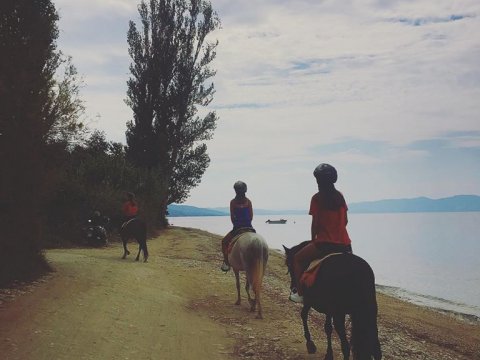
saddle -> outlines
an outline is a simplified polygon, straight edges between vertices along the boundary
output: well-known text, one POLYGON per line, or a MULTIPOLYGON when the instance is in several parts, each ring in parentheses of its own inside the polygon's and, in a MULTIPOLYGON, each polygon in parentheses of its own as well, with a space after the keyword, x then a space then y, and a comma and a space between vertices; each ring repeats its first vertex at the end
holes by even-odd
POLYGON ((345 254, 342 252, 338 252, 334 253, 331 253, 327 255, 322 258, 313 260, 310 264, 308 268, 305 270, 300 279, 301 286, 306 287, 310 287, 314 284, 319 271, 324 261, 330 257, 345 254))

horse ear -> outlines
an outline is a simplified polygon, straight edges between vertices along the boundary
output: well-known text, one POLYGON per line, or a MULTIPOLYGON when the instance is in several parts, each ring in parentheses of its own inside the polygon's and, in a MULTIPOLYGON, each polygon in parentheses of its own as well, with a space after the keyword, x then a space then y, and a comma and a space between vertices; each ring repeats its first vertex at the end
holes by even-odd
POLYGON ((290 249, 289 249, 283 245, 282 245, 284 249, 285 253, 288 253, 290 249))

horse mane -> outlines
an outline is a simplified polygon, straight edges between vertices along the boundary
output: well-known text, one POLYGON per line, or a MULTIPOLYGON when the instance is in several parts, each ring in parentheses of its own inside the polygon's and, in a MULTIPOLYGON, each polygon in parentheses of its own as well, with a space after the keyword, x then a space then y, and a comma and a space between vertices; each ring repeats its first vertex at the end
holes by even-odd
POLYGON ((285 258, 285 263, 289 268, 289 260, 294 258, 293 257, 293 256, 304 247, 310 243, 310 240, 306 240, 308 241, 304 241, 299 244, 292 247, 293 248, 287 249, 284 245, 284 248, 286 251, 287 256, 285 258))
POLYGON ((297 245, 293 246, 290 250, 293 254, 295 254, 311 242, 311 240, 306 240, 308 241, 304 241, 297 245))

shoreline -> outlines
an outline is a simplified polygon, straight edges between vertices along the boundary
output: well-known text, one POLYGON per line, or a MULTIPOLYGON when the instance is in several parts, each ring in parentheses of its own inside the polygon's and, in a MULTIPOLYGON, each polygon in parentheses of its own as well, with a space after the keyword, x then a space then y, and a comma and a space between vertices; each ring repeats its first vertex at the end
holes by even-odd
MULTIPOLYGON (((424 294, 419 294, 400 287, 375 283, 377 292, 397 300, 436 312, 450 317, 470 325, 480 326, 480 309, 478 309, 479 315, 456 310, 463 307, 470 308, 476 308, 470 305, 460 303, 456 303, 447 299, 439 298, 424 294), (448 303, 449 304, 456 309, 447 308, 448 303), (441 304, 445 305, 443 308, 441 304)), ((212 236, 221 238, 222 235, 206 230, 192 227, 175 225, 170 225, 171 228, 188 229, 194 231, 203 232, 212 236)), ((275 248, 270 248, 270 251, 276 253, 283 258, 285 252, 281 249, 275 248)))
MULTIPOLYGON (((233 272, 223 273, 219 268, 222 259, 219 248, 220 236, 201 230, 184 227, 170 227, 148 240, 150 256, 148 263, 136 262, 131 256, 125 260, 120 259, 123 251, 120 243, 113 242, 106 248, 50 249, 45 253, 55 272, 26 287, 6 292, 7 301, 0 305, 0 351, 6 360, 49 360, 53 358, 88 358, 94 360, 129 357, 144 360, 150 359, 159 354, 166 358, 188 360, 195 354, 196 358, 216 360, 236 359, 275 360, 311 360, 306 348, 300 312, 301 306, 288 300, 290 276, 286 273, 284 255, 279 251, 271 250, 262 287, 263 320, 258 320, 250 311, 243 287, 245 278, 242 273, 241 305, 235 305, 235 278, 233 272)), ((466 360, 477 359, 480 352, 480 327, 454 317, 377 292, 379 337, 385 359, 419 359, 466 360)), ((311 310, 309 318, 310 327, 320 358, 326 350, 324 327, 324 315, 311 310)), ((336 358, 341 358, 339 338, 333 335, 333 350, 336 358)), ((347 333, 351 333, 351 322, 347 320, 347 333)), ((136 244, 130 242, 130 250, 136 249, 136 244)))
MULTIPOLYGON (((424 294, 419 294, 400 287, 375 283, 377 292, 403 302, 431 310, 451 317, 464 322, 468 324, 480 326, 480 309, 477 309, 473 306, 454 302, 447 299, 439 298, 424 294), (472 308, 479 311, 479 315, 461 311, 457 309, 462 308, 472 308), (451 308, 447 308, 449 304, 451 308)), ((275 252, 280 256, 284 256, 284 252, 280 249, 272 248, 269 250, 275 252)), ((215 236, 221 236, 207 231, 194 228, 189 228, 193 230, 204 231, 215 236)))
MULTIPOLYGON (((454 312, 444 312, 434 308, 415 304, 411 302, 380 291, 382 287, 377 285, 377 294, 379 334, 384 359, 442 359, 446 360, 475 359, 480 353, 480 323, 475 321, 469 321, 468 316, 459 316, 454 312)), ((288 301, 288 292, 289 276, 285 273, 284 256, 283 250, 271 248, 265 283, 266 296, 270 298, 272 302, 280 305, 280 318, 289 319, 288 335, 300 330, 294 343, 300 353, 306 353, 299 314, 301 307, 288 301), (294 311, 285 311, 289 308, 294 311)), ((203 237, 213 245, 216 256, 220 257, 217 243, 222 237, 207 231, 194 228, 176 227, 181 231, 190 231, 203 237)), ((309 315, 315 321, 318 332, 318 345, 322 346, 323 332, 323 316, 313 311, 309 315)), ((275 334, 275 329, 280 325, 273 324, 271 332, 275 334)), ((218 316, 211 309, 211 316, 218 316)), ((309 359, 308 355, 298 359, 309 359)), ((259 357, 264 360, 271 357, 259 357)), ((279 310, 269 309, 275 312, 279 310)), ((333 341, 337 341, 334 336, 333 341)), ((233 281, 231 285, 233 290, 233 281)))
POLYGON ((445 299, 437 298, 422 294, 416 294, 402 288, 393 286, 376 284, 377 292, 378 292, 407 303, 426 308, 462 321, 472 325, 480 326, 480 316, 452 309, 447 309, 439 305, 435 305, 435 303, 446 304, 450 304, 454 307, 469 307, 468 305, 455 303, 445 299))
MULTIPOLYGON (((442 239, 442 245, 437 248, 435 254, 426 250, 435 245, 433 241, 422 241, 417 250, 408 250, 417 247, 416 241, 404 239, 415 239, 408 231, 400 230, 415 228, 422 219, 397 217, 387 220, 386 225, 377 233, 376 238, 388 237, 389 241, 382 241, 378 247, 378 241, 369 236, 371 227, 379 219, 371 218, 356 221, 352 220, 350 226, 352 233, 356 240, 353 251, 369 262, 376 274, 377 285, 386 288, 388 294, 417 305, 433 308, 439 311, 452 312, 470 321, 476 322, 480 321, 480 305, 479 301, 480 289, 472 279, 478 279, 479 262, 468 255, 461 253, 450 240, 453 235, 451 229, 444 225, 440 228, 431 226, 439 221, 451 224, 442 217, 434 218, 420 235, 415 232, 419 238, 432 237, 442 239), (402 227, 392 238, 385 229, 395 228, 402 227), (448 262, 451 256, 458 260, 444 265, 443 261, 448 262), (469 278, 465 277, 465 269, 468 269, 469 278), (392 257, 391 250, 398 254, 392 257), (441 275, 443 271, 448 271, 445 276, 441 275)), ((283 217, 290 221, 285 225, 265 225, 264 221, 269 217, 258 215, 254 226, 267 240, 271 249, 277 249, 283 254, 282 244, 290 247, 297 244, 294 239, 305 239, 309 216, 283 217)), ((175 225, 199 229, 221 236, 230 230, 228 221, 212 217, 174 217, 169 219, 175 225)), ((471 223, 469 218, 455 218, 459 225, 471 223)), ((468 243, 474 242, 474 238, 469 238, 468 243)), ((479 249, 478 244, 471 248, 479 249)))

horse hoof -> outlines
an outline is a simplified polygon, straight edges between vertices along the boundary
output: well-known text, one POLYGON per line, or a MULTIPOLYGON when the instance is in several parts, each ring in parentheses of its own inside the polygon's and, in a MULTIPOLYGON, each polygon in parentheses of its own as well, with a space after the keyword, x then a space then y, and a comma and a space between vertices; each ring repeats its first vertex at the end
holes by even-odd
POLYGON ((134 260, 138 262, 139 260, 139 258, 137 258, 134 260))
POLYGON ((263 318, 262 314, 257 314, 256 319, 263 319, 263 318))
POLYGON ((239 301, 238 299, 235 303, 235 305, 240 305, 241 303, 240 299, 239 301))
POLYGON ((307 350, 309 354, 315 354, 317 349, 313 341, 307 341, 306 346, 307 346, 307 350))

